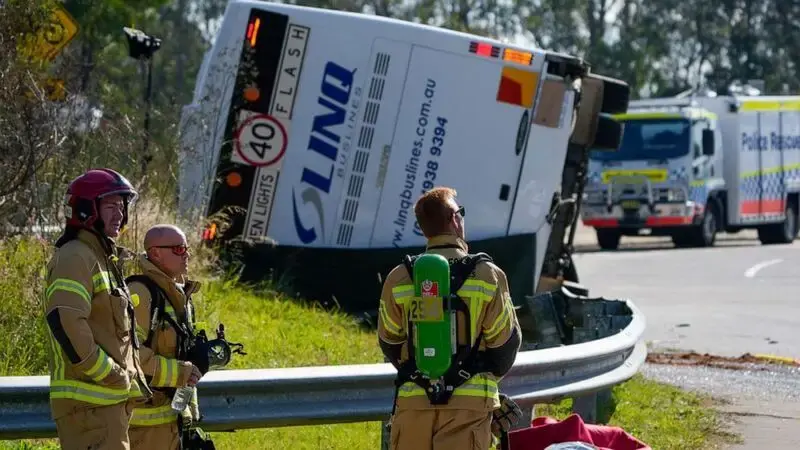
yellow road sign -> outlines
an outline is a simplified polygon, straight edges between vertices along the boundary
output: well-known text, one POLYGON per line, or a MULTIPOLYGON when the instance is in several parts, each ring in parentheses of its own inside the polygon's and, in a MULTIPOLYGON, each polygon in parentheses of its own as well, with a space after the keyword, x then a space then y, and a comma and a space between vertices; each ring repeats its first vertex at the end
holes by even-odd
POLYGON ((36 60, 51 62, 77 34, 79 30, 78 22, 60 5, 56 3, 52 12, 50 19, 35 35, 29 38, 23 53, 36 60))
POLYGON ((48 78, 44 84, 45 93, 48 99, 52 101, 58 102, 62 102, 66 99, 66 95, 65 82, 63 79, 53 78, 48 78))

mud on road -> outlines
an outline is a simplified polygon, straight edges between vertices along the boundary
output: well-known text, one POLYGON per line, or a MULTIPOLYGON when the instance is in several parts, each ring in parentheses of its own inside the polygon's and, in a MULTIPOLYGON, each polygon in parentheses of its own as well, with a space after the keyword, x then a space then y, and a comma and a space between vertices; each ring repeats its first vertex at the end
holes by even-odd
POLYGON ((686 366, 702 366, 734 370, 755 370, 772 371, 774 364, 789 366, 800 367, 800 360, 770 356, 754 355, 746 353, 738 357, 729 357, 707 354, 709 353, 702 354, 695 352, 650 352, 647 357, 646 362, 653 364, 660 364, 686 366))

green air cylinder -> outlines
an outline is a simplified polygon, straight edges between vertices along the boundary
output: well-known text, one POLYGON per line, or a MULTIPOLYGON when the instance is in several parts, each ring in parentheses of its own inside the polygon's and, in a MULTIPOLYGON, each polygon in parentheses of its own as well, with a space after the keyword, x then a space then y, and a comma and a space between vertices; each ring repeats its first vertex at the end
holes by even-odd
POLYGON ((454 320, 450 310, 450 267, 447 259, 440 255, 434 254, 423 254, 416 259, 413 269, 413 274, 415 295, 410 304, 410 320, 414 322, 415 338, 414 348, 417 368, 425 375, 432 379, 436 379, 445 373, 450 366, 453 350, 451 337, 453 332, 451 327, 454 320))

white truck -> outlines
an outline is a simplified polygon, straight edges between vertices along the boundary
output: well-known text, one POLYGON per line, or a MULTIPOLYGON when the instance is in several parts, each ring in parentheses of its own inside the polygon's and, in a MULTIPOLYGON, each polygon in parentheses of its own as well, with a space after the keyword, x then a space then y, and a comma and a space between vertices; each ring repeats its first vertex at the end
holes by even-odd
POLYGON ((473 35, 383 17, 257 1, 233 0, 228 4, 216 40, 199 73, 193 103, 183 109, 179 209, 187 219, 210 217, 204 239, 237 249, 235 259, 243 264, 241 275, 245 280, 289 281, 292 293, 357 312, 377 310, 382 277, 407 254, 422 252, 425 241, 414 218, 413 205, 419 195, 438 184, 456 188, 459 203, 466 207, 467 236, 472 251, 488 251, 508 275, 515 302, 535 291, 540 274, 557 279, 560 272, 577 281, 564 241, 566 227, 579 217, 573 210, 582 179, 575 175, 585 164, 589 146, 611 150, 618 146, 622 129, 609 115, 627 110, 628 87, 622 82, 593 75, 583 60, 567 55, 516 46, 473 35))
POLYGON ((713 246, 717 232, 734 233, 746 228, 755 229, 762 244, 791 243, 798 234, 798 193, 800 189, 800 96, 723 96, 708 95, 680 98, 657 98, 631 101, 627 112, 617 115, 616 119, 625 124, 622 142, 618 152, 592 152, 582 210, 582 222, 595 229, 599 246, 604 249, 617 249, 621 236, 637 236, 648 228, 653 236, 670 236, 676 246, 713 246))

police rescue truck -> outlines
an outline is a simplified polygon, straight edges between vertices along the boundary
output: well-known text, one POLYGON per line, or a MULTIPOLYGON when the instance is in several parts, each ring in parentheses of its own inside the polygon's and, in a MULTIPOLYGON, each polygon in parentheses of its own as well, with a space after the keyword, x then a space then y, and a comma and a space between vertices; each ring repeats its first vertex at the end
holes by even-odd
POLYGON ((798 233, 798 192, 800 188, 800 96, 705 96, 697 97, 650 99, 631 101, 627 112, 615 117, 625 125, 623 139, 618 152, 592 152, 582 210, 583 224, 595 228, 599 245, 604 249, 616 249, 622 236, 635 236, 645 229, 651 229, 651 235, 671 237, 676 246, 713 246, 717 232, 734 233, 747 228, 756 229, 762 244, 791 243, 798 233))
POLYGON ((487 251, 509 275, 512 293, 519 296, 533 292, 545 258, 569 144, 615 149, 622 134, 618 124, 605 115, 626 110, 629 89, 624 83, 591 74, 586 63, 572 56, 505 44, 495 40, 384 17, 258 1, 229 1, 214 44, 207 54, 198 76, 193 103, 183 108, 179 205, 184 218, 209 217, 203 237, 210 242, 224 242, 242 264, 243 279, 270 279, 307 298, 337 303, 349 311, 377 310, 382 278, 407 255, 424 251, 425 240, 415 220, 413 204, 422 193, 439 184, 456 188, 458 202, 465 206, 467 236, 472 252, 487 251))

